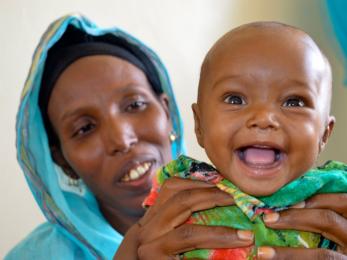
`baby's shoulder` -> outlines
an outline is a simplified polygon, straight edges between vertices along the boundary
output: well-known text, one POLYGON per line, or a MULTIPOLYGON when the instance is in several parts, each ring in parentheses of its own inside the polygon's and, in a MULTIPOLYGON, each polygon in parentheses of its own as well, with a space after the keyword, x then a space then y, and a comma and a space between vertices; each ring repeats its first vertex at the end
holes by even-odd
POLYGON ((317 169, 323 171, 340 170, 346 172, 347 172, 347 164, 342 162, 332 160, 328 160, 327 162, 322 165, 317 167, 317 169))

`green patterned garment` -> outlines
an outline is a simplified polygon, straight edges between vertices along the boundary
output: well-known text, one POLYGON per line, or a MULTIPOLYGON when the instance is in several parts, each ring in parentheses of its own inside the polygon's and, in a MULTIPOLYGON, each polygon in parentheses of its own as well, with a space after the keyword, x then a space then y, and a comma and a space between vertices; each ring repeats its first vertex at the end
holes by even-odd
POLYGON ((184 259, 255 259, 256 248, 260 246, 283 246, 288 247, 323 248, 336 249, 336 244, 318 234, 307 232, 291 230, 274 230, 266 227, 262 219, 263 213, 275 212, 284 210, 291 206, 303 201, 316 194, 323 193, 347 193, 347 165, 343 163, 335 161, 329 161, 323 166, 309 171, 299 178, 288 184, 283 187, 275 193, 269 196, 256 198, 246 194, 241 191, 233 184, 218 173, 217 170, 210 165, 182 155, 178 159, 171 162, 159 170, 153 184, 152 190, 150 194, 144 202, 144 206, 150 206, 154 204, 161 186, 165 180, 173 176, 190 179, 207 181, 213 183, 222 190, 230 194, 234 199, 236 205, 221 207, 195 212, 186 223, 216 226, 226 226, 243 230, 253 230, 255 237, 255 245, 250 247, 231 249, 218 249, 212 250, 202 249, 190 251, 181 256, 184 259))

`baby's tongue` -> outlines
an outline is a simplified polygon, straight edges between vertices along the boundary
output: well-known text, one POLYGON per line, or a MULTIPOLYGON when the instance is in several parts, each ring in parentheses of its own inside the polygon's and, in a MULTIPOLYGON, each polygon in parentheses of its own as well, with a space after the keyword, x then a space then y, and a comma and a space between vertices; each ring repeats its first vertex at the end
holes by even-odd
POLYGON ((248 148, 244 150, 244 159, 246 163, 258 165, 263 165, 272 164, 275 160, 275 152, 273 149, 253 148, 248 148))

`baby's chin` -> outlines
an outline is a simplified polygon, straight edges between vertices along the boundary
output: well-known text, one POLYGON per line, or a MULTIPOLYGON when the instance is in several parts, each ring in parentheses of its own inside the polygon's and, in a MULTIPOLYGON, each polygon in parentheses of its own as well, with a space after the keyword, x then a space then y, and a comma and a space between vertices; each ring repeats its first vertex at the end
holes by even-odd
POLYGON ((263 188, 265 187, 259 187, 255 188, 247 187, 244 188, 239 186, 240 190, 249 195, 256 197, 264 197, 269 196, 273 194, 278 191, 281 187, 269 187, 263 188))
POLYGON ((246 181, 242 183, 238 182, 239 181, 234 182, 232 181, 234 185, 238 187, 241 191, 249 195, 256 197, 262 197, 269 196, 273 194, 286 185, 286 182, 285 182, 278 180, 271 180, 273 181, 266 180, 258 181, 260 180, 256 181, 246 181))
POLYGON ((269 196, 273 194, 281 188, 280 186, 279 188, 275 189, 248 189, 244 189, 240 188, 243 192, 254 197, 265 197, 269 196))

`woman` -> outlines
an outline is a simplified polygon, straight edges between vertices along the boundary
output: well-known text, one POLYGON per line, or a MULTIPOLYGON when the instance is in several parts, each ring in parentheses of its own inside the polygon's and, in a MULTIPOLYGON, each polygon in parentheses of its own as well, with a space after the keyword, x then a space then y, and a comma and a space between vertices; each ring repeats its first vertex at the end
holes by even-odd
POLYGON ((43 36, 35 53, 29 75, 23 91, 17 119, 17 140, 18 158, 35 198, 48 220, 37 228, 8 255, 7 259, 38 259, 51 256, 57 259, 90 258, 111 258, 122 239, 122 234, 144 213, 140 203, 151 187, 151 176, 157 168, 179 154, 183 151, 181 122, 167 73, 157 55, 136 39, 119 29, 101 29, 85 18, 77 15, 68 15, 54 22, 43 36), (116 100, 112 104, 111 96, 116 100))

